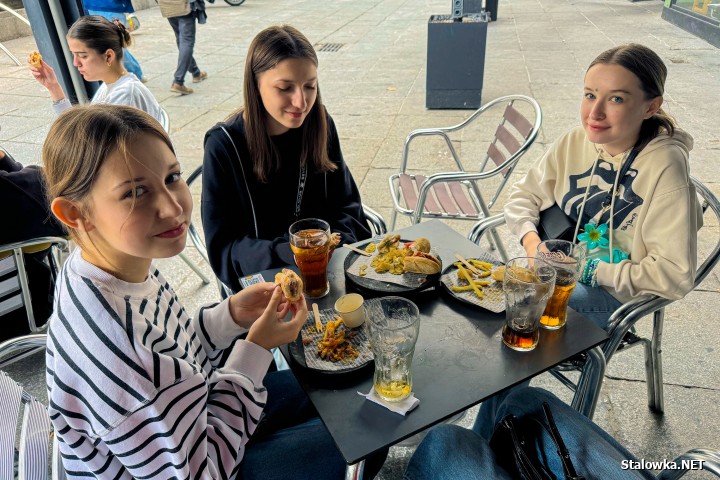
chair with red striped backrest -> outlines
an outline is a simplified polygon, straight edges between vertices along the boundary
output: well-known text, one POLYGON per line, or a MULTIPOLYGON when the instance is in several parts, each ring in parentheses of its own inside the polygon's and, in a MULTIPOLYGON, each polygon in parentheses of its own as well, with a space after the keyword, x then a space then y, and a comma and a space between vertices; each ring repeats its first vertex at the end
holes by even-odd
MULTIPOLYGON (((497 200, 519 160, 530 147, 536 138, 542 122, 542 113, 539 105, 533 98, 522 95, 508 95, 496 99, 484 105, 470 115, 465 121, 451 127, 420 129, 412 131, 405 140, 400 171, 390 176, 389 182, 394 208, 390 229, 394 229, 398 214, 409 216, 413 224, 419 222, 424 218, 438 218, 446 220, 468 220, 476 222, 488 216, 490 209, 497 200), (413 174, 407 169, 411 142, 421 136, 439 136, 444 140, 454 164, 451 171, 432 172, 433 164, 416 166, 413 174), (483 134, 483 130, 494 133, 484 154, 477 155, 479 161, 470 164, 478 150, 477 145, 483 134), (456 132, 460 137, 464 163, 460 158, 449 134, 456 132), (473 123, 481 128, 480 133, 474 134, 465 129, 473 123), (490 200, 486 203, 482 191, 495 189, 490 200), (497 182, 490 183, 490 178, 495 178, 497 182)), ((503 259, 508 260, 500 238, 492 231, 493 238, 503 259)))

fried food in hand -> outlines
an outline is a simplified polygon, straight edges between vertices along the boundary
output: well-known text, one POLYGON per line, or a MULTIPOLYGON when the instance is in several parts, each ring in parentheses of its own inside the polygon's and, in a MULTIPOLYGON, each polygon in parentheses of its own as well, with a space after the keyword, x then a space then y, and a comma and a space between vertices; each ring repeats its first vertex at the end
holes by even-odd
POLYGON ((303 298, 302 291, 303 293, 303 283, 300 277, 293 271, 289 269, 284 269, 275 276, 275 283, 279 284, 285 297, 292 303, 299 301, 303 298))
POLYGON ((28 62, 32 67, 37 68, 41 68, 42 64, 42 55, 37 51, 33 51, 30 55, 28 61, 28 62))
POLYGON ((341 239, 341 237, 340 233, 334 233, 331 233, 330 238, 328 243, 329 247, 331 250, 336 248, 340 243, 341 239))

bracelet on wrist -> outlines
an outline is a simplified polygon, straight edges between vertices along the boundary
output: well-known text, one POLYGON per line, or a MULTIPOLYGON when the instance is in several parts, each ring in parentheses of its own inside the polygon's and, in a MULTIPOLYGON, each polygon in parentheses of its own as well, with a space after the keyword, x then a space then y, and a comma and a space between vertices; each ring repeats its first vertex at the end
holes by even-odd
POLYGON ((590 259, 592 260, 587 260, 581 276, 579 280, 582 283, 595 287, 597 286, 597 282, 596 275, 597 266, 600 260, 598 259, 590 259))

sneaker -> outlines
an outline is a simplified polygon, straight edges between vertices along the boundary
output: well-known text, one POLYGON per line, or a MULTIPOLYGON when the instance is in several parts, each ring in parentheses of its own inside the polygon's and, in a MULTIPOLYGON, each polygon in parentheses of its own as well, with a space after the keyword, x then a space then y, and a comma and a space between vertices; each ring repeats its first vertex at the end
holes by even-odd
POLYGON ((208 78, 208 75, 206 71, 201 71, 199 75, 195 76, 192 77, 192 82, 195 83, 199 83, 208 78))
POLYGON ((173 83, 170 88, 170 92, 178 93, 182 95, 186 95, 191 94, 193 93, 193 89, 177 83, 173 83))

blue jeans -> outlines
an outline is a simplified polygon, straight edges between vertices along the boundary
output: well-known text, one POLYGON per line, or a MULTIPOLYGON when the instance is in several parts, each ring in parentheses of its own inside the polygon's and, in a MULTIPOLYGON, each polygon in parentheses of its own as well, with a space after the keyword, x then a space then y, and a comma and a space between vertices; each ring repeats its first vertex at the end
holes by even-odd
MULTIPOLYGON (((590 479, 594 478, 603 479, 632 478, 655 479, 647 470, 638 471, 622 470, 621 465, 622 460, 638 461, 633 455, 599 427, 545 390, 528 387, 506 391, 484 402, 473 429, 469 430, 454 425, 443 425, 433 428, 419 446, 409 463, 405 475, 407 480, 456 480, 469 478, 508 479, 513 478, 496 463, 495 454, 488 445, 495 425, 507 415, 512 414, 518 417, 532 415, 544 421, 542 402, 546 401, 550 406, 559 431, 571 455, 572 462, 578 474, 590 479)), ((536 444, 540 458, 546 458, 549 469, 559 478, 564 478, 562 465, 553 442, 546 434, 536 444)))
MULTIPOLYGON (((261 421, 249 442, 239 468, 238 479, 261 479, 265 480, 280 479, 314 480, 319 479, 344 479, 346 464, 342 456, 337 449, 331 436, 318 417, 314 408, 289 369, 267 373, 264 384, 268 392, 267 401, 261 421)), ((365 478, 373 478, 381 467, 387 452, 366 459, 365 478)))
POLYGON ((568 304, 569 306, 589 319, 598 326, 605 330, 607 327, 609 317, 623 304, 601 287, 593 287, 578 282, 571 296, 568 304))
MULTIPOLYGON (((139 79, 143 79, 143 72, 136 58, 132 55, 128 49, 124 48, 123 51, 123 65, 125 70, 136 75, 139 79)), ((120 20, 127 29, 127 24, 125 16, 123 13, 119 13, 106 11, 92 10, 88 10, 88 15, 100 15, 111 21, 116 18, 120 20)))
POLYGON ((201 72, 193 56, 196 32, 196 17, 194 12, 191 12, 184 16, 169 18, 167 19, 174 31, 179 53, 177 67, 174 76, 174 82, 183 86, 186 73, 189 72, 194 76, 198 76, 201 72))

